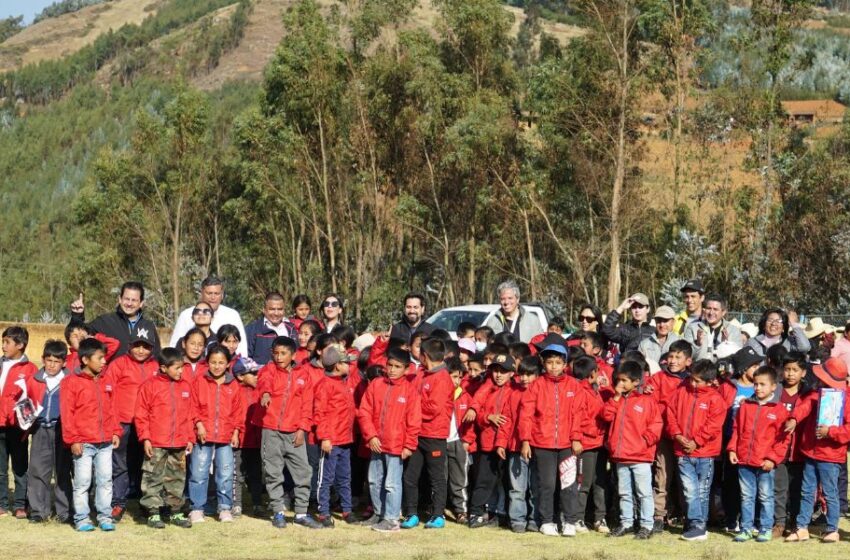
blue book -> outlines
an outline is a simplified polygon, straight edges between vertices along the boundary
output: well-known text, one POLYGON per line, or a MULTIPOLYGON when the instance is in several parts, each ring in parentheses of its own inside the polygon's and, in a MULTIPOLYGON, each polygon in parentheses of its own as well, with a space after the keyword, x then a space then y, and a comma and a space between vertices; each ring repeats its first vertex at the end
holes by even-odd
POLYGON ((845 390, 825 388, 820 390, 820 395, 817 425, 832 426, 842 426, 843 420, 845 401, 845 390))

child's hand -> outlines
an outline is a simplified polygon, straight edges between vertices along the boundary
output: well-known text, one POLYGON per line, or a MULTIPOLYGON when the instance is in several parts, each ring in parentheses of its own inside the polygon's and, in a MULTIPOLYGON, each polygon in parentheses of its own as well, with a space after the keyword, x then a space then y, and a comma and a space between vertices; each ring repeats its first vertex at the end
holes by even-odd
POLYGON ((686 440, 686 444, 683 444, 683 449, 686 454, 691 454, 695 450, 697 446, 695 441, 691 440, 686 440))
POLYGON ((785 426, 785 430, 783 430, 787 433, 790 433, 794 431, 797 426, 797 422, 794 418, 790 418, 786 421, 785 426))
POLYGON ((380 441, 378 437, 374 437, 369 440, 368 445, 372 452, 378 454, 382 453, 382 446, 380 441))
POLYGON ((829 426, 823 425, 819 425, 816 430, 816 435, 817 439, 824 439, 829 437, 829 426))
POLYGON ((600 374, 597 378, 597 383, 599 387, 604 387, 609 386, 609 382, 608 378, 601 375, 600 374))
POLYGON ((85 308, 84 303, 83 293, 79 293, 79 297, 70 304, 70 308, 71 312, 79 314, 84 312, 85 308))
POLYGON ((239 430, 237 429, 236 431, 235 429, 231 439, 231 446, 235 448, 239 448, 239 430))
POLYGON ((271 398, 270 394, 267 392, 262 395, 260 402, 260 405, 264 408, 268 408, 269 404, 270 404, 271 398))
POLYGON ((473 422, 477 416, 477 412, 473 409, 469 409, 463 418, 462 423, 466 423, 473 422))
POLYGON ((405 448, 402 451, 401 456, 402 460, 405 460, 409 458, 413 453, 413 451, 409 449, 405 448))
POLYGON ((82 455, 82 451, 83 447, 81 443, 73 443, 71 446, 71 452, 74 457, 81 457, 82 455))
POLYGON ((300 429, 296 431, 293 444, 294 447, 299 447, 304 444, 304 431, 300 429))
POLYGON ((492 414, 488 416, 488 421, 496 426, 502 426, 506 421, 506 417, 502 415, 498 414, 492 414))
POLYGON ((196 430, 197 438, 199 443, 204 444, 206 439, 206 431, 204 426, 202 422, 196 422, 196 430))
POLYGON ((652 394, 654 391, 654 386, 652 385, 651 385, 646 384, 642 385, 642 390, 643 394, 652 394))
POLYGON ((496 449, 496 453, 500 459, 505 460, 506 458, 506 453, 504 448, 503 447, 499 447, 496 449))
POLYGON ((704 340, 704 334, 705 334, 702 328, 698 328, 697 330, 696 337, 696 345, 699 346, 703 346, 704 340))
POLYGON ((332 444, 331 440, 323 440, 321 444, 321 448, 322 452, 326 454, 330 454, 332 450, 332 444))
POLYGON ((469 453, 470 444, 466 442, 463 442, 462 444, 465 452, 469 453))
POLYGON ((144 440, 143 446, 145 455, 148 459, 152 459, 153 455, 153 447, 150 441, 151 440, 144 440))
POLYGON ((581 455, 582 451, 583 451, 583 447, 580 441, 576 440, 575 440, 573 441, 572 442, 572 450, 574 455, 577 456, 581 455))
POLYGON ((194 448, 194 446, 193 442, 188 442, 186 447, 185 452, 186 455, 190 455, 192 452, 194 448))
POLYGON ((765 459, 762 464, 761 467, 763 471, 768 472, 772 471, 775 467, 775 463, 769 459, 765 459))
POLYGON ((113 434, 112 439, 112 447, 113 449, 117 449, 120 445, 120 440, 119 436, 113 434))
POLYGON ((528 441, 523 441, 521 449, 521 457, 527 461, 531 460, 532 452, 531 447, 528 441))
POLYGON ((738 458, 736 452, 730 450, 729 455, 729 460, 731 464, 738 464, 738 458))

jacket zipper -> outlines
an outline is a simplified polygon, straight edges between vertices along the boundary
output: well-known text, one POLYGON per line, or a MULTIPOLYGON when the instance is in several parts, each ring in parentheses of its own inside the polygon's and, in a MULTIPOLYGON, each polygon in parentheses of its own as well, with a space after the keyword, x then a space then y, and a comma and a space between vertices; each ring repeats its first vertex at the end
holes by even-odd
POLYGON ((684 428, 683 433, 686 437, 690 436, 688 430, 690 427, 691 422, 695 413, 695 410, 697 402, 696 394, 695 393, 691 410, 686 421, 685 430, 684 428))
POLYGON ((177 412, 176 410, 177 406, 175 401, 174 390, 174 382, 169 380, 171 401, 172 415, 171 446, 172 448, 176 446, 174 445, 176 437, 176 418, 177 412))
POLYGON ((220 391, 222 385, 216 383, 215 403, 214 424, 213 423, 214 429, 213 434, 216 439, 218 439, 219 425, 220 391))
POLYGON ((287 372, 287 383, 284 392, 279 415, 278 420, 278 429, 280 432, 282 427, 284 416, 285 411, 289 398, 289 394, 291 386, 291 378, 292 372, 287 372))
POLYGON ((99 383, 93 379, 95 386, 97 396, 98 408, 99 427, 101 438, 101 443, 106 441, 105 435, 103 427, 103 416, 102 397, 99 383))
POLYGON ((754 421, 753 428, 748 449, 748 453, 747 458, 748 462, 752 455, 752 451, 754 444, 755 435, 757 432, 757 427, 762 405, 763 404, 759 403, 757 408, 755 420, 754 421))
POLYGON ((385 394, 380 417, 380 434, 383 439, 386 415, 388 402, 390 398, 392 393, 393 385, 388 383, 388 389, 385 394))
MULTIPOLYGON (((504 393, 504 386, 499 388, 499 393, 496 400, 494 413, 501 414, 502 405, 501 407, 502 400, 504 393)), ((495 449, 496 441, 498 437, 499 427, 497 426, 494 431, 493 438, 493 445, 495 449)))
POLYGON ((559 424, 560 406, 558 388, 558 383, 553 383, 555 398, 555 420, 554 441, 556 448, 559 447, 559 424))
POLYGON ((623 396, 622 412, 620 420, 620 428, 618 433, 617 446, 618 453, 621 449, 624 428, 624 424, 626 415, 624 411, 625 407, 627 406, 627 402, 628 396, 623 396))

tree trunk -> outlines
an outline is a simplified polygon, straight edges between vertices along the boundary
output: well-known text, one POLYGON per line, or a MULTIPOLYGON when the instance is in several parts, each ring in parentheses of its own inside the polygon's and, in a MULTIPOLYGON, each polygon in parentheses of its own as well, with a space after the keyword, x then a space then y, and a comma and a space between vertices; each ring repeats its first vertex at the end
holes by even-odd
POLYGON ((331 202, 329 191, 328 166, 328 158, 327 154, 323 120, 321 111, 319 111, 317 120, 318 122, 320 145, 322 162, 322 187, 325 205, 326 234, 327 238, 330 264, 331 286, 331 291, 337 293, 336 255, 335 250, 335 241, 333 233, 332 221, 331 202))

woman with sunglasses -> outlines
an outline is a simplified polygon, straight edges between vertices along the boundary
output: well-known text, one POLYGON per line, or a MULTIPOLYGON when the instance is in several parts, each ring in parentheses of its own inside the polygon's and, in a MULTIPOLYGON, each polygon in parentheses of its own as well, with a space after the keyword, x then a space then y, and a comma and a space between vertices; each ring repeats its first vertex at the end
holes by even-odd
POLYGON ((213 322, 214 311, 208 303, 201 301, 196 304, 192 311, 192 320, 195 327, 202 331, 206 338, 206 344, 208 345, 216 340, 215 332, 214 334, 211 329, 212 320, 213 322))
POLYGON ((797 352, 808 353, 811 349, 811 344, 799 324, 791 325, 787 313, 779 307, 765 310, 759 322, 759 332, 757 336, 749 340, 747 345, 754 349, 757 354, 765 357, 768 349, 777 344, 781 345, 790 352, 797 352))
POLYGON ((324 298, 321 304, 321 320, 324 326, 324 333, 331 333, 334 327, 338 325, 343 325, 344 311, 342 300, 337 294, 331 293, 324 298))

